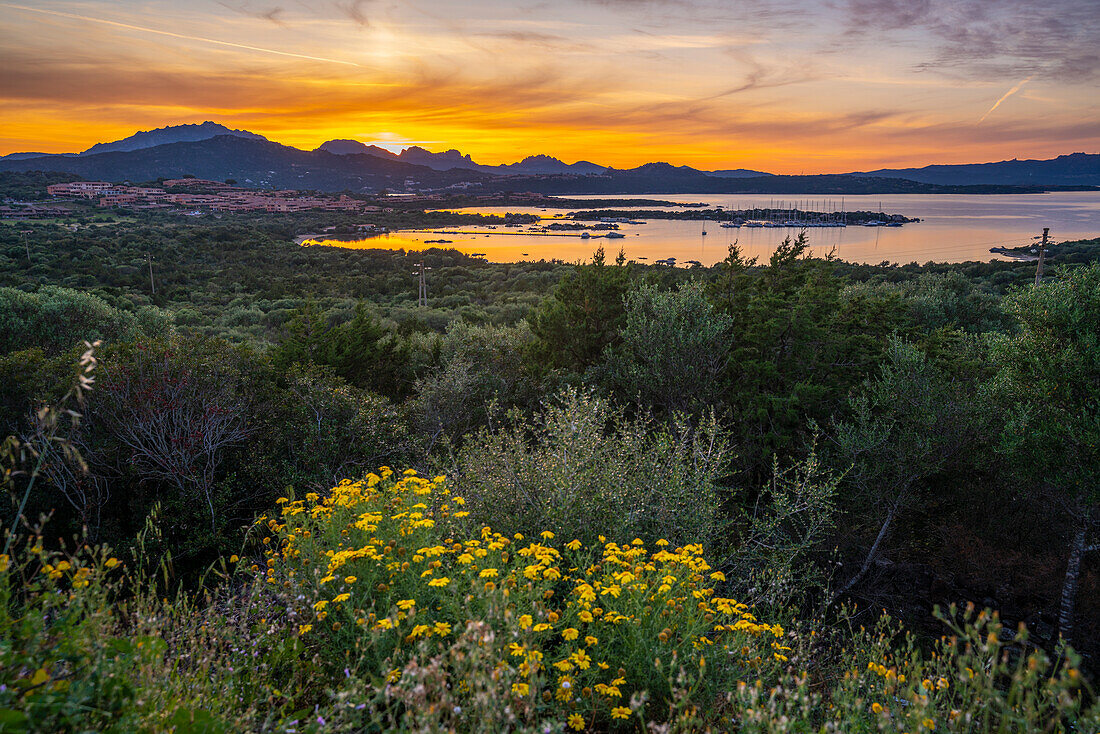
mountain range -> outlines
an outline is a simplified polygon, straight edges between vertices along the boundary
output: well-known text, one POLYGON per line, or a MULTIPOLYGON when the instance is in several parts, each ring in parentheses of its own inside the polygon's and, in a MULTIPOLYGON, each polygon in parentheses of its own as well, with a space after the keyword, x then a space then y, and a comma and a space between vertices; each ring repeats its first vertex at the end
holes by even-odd
POLYGON ((966 165, 945 165, 810 176, 784 176, 746 169, 703 170, 657 162, 624 170, 585 161, 570 163, 545 155, 530 155, 515 163, 493 166, 479 164, 455 149, 435 153, 414 145, 397 154, 380 147, 346 139, 331 140, 310 151, 282 145, 257 134, 208 121, 201 124, 180 125, 139 132, 121 140, 94 145, 83 152, 66 154, 14 153, 0 157, 0 171, 64 171, 87 178, 115 181, 146 181, 189 174, 212 180, 234 179, 244 186, 307 189, 330 191, 428 191, 448 188, 479 192, 526 191, 549 193, 951 193, 961 191, 1040 190, 1050 187, 1100 186, 1100 154, 1073 153, 1048 160, 1018 160, 966 165))

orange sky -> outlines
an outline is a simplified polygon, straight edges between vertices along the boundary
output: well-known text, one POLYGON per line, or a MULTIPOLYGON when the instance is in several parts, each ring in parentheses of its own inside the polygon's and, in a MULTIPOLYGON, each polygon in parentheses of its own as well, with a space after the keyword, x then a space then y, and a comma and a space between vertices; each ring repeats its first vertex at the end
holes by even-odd
POLYGON ((0 62, 3 66, 0 151, 73 152, 144 129, 209 119, 308 150, 331 138, 458 149, 484 164, 509 163, 535 152, 625 168, 657 159, 704 168, 754 168, 780 173, 816 173, 915 165, 1048 157, 1072 151, 1100 151, 1099 59, 1100 15, 1094 0, 1059 0, 1040 4, 1015 0, 838 0, 832 3, 761 0, 572 0, 540 1, 257 0, 0 2, 0 62))

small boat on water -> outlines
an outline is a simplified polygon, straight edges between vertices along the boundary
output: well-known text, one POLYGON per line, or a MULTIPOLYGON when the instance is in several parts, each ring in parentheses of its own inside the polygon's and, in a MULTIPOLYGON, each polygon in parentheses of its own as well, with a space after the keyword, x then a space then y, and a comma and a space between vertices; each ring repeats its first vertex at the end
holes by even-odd
POLYGON ((605 237, 612 239, 621 238, 625 238, 624 234, 617 232, 609 232, 605 237))
POLYGON ((586 231, 581 233, 580 237, 586 239, 591 237, 590 233, 586 231))

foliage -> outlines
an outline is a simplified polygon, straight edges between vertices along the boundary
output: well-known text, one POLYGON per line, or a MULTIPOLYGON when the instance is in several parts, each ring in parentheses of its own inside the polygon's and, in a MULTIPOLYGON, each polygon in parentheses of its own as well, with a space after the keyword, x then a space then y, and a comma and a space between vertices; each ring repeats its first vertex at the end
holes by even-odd
POLYGON ((453 442, 476 429, 487 424, 493 411, 532 405, 536 402, 538 384, 531 367, 522 357, 532 342, 532 333, 524 321, 513 327, 476 326, 457 322, 449 326, 445 335, 434 342, 432 360, 438 363, 417 381, 411 407, 417 417, 421 430, 433 442, 442 436, 453 442))
POLYGON ((383 469, 356 482, 343 481, 325 495, 280 499, 279 509, 256 525, 254 560, 228 559, 242 568, 220 591, 170 595, 161 590, 170 566, 149 566, 144 532, 130 557, 101 548, 49 552, 35 535, 14 556, 0 555, 0 726, 6 731, 483 731, 730 731, 766 732, 1091 731, 1100 723, 1100 704, 1091 701, 1077 654, 1068 648, 1057 662, 1029 644, 1026 628, 1010 631, 990 611, 940 614, 949 631, 927 651, 886 615, 871 629, 820 628, 805 620, 791 632, 724 594, 725 575, 711 568, 697 544, 580 542, 546 531, 530 538, 503 535, 473 521, 444 479, 383 469))
POLYGON ((532 348, 533 359, 537 364, 580 375, 597 363, 605 349, 616 341, 624 315, 623 298, 629 288, 631 267, 626 264, 625 256, 621 251, 613 266, 606 263, 602 247, 595 252, 591 263, 579 265, 559 284, 552 294, 530 318, 531 328, 536 340, 532 348))
POLYGON ((625 297, 625 314, 618 344, 609 346, 603 362, 607 380, 617 393, 642 405, 656 407, 670 412, 702 409, 720 402, 722 388, 721 381, 731 349, 731 318, 716 312, 705 296, 703 285, 697 281, 689 281, 673 291, 661 291, 651 285, 643 285, 628 292, 625 297))
POLYGON ((408 470, 399 479, 386 468, 360 482, 339 484, 327 499, 290 500, 267 526, 272 535, 264 579, 292 605, 301 635, 318 654, 367 678, 396 684, 386 696, 396 698, 423 684, 419 677, 402 686, 403 671, 415 673, 435 656, 458 660, 463 636, 472 634, 494 683, 482 700, 443 668, 431 692, 448 700, 439 722, 446 728, 483 725, 502 713, 489 714, 488 702, 511 707, 519 723, 582 721, 581 729, 613 726, 616 718, 663 721, 689 706, 700 706, 738 677, 765 674, 783 660, 782 627, 756 621, 746 606, 715 593, 714 582, 724 579, 701 557, 701 545, 674 546, 660 538, 648 549, 640 539, 621 545, 608 541, 589 546, 546 530, 528 540, 521 533, 508 537, 468 522, 464 499, 449 492, 441 476, 429 481, 408 470), (672 687, 680 674, 691 680, 689 697, 672 706, 672 687), (724 662, 708 666, 704 658, 712 651, 724 662), (324 567, 323 578, 311 573, 324 567))
POLYGON ((716 480, 723 475, 729 455, 725 434, 712 416, 693 427, 682 419, 667 427, 644 415, 632 418, 594 394, 567 387, 530 419, 513 412, 509 425, 481 430, 460 449, 454 460, 452 478, 455 490, 464 494, 473 518, 509 533, 520 532, 528 535, 547 530, 592 544, 600 533, 621 544, 638 536, 649 544, 662 537, 678 545, 700 543, 713 552, 722 541, 721 491, 716 480))
POLYGON ((852 418, 835 423, 833 435, 837 463, 850 468, 845 478, 846 498, 850 513, 869 519, 877 531, 857 570, 841 591, 847 591, 866 575, 879 556, 899 514, 918 499, 920 489, 927 486, 928 480, 965 458, 976 441, 980 414, 966 385, 940 372, 919 349, 898 339, 891 339, 886 360, 877 377, 867 380, 849 401, 852 418))
POLYGON ((104 340, 108 342, 133 340, 139 336, 165 336, 171 324, 171 315, 156 308, 145 308, 137 314, 115 308, 96 296, 81 291, 45 285, 36 292, 29 293, 10 288, 0 288, 0 354, 27 348, 39 348, 53 356, 86 341, 104 340))
POLYGON ((1060 632, 1068 638, 1073 631, 1078 581, 1084 555, 1100 549, 1100 386, 1100 263, 1072 270, 1056 280, 1028 290, 1018 291, 1005 300, 1005 309, 1020 321, 1020 332, 995 339, 991 353, 1000 370, 989 388, 992 398, 1004 408, 1005 416, 1000 449, 1011 459, 1018 475, 1030 484, 1029 491, 1047 508, 1068 516, 1069 549, 1059 617, 1060 632))

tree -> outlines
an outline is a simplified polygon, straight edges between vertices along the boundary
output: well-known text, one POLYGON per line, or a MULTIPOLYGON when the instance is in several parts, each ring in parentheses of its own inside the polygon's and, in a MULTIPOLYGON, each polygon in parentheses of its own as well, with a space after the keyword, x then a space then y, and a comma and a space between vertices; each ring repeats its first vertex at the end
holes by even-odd
POLYGON ((203 363, 208 354, 191 353, 191 348, 203 345, 184 342, 139 346, 131 361, 110 363, 105 367, 101 390, 96 394, 92 421, 103 421, 111 436, 125 448, 130 462, 146 474, 176 489, 176 501, 185 507, 196 501, 205 505, 209 513, 212 534, 217 531, 217 513, 214 495, 217 473, 226 450, 243 442, 251 432, 246 423, 246 403, 236 387, 238 378, 232 365, 203 363))
POLYGON ((990 387, 990 399, 1003 407, 1004 427, 999 448, 1013 461, 1015 470, 1028 482, 1031 494, 1049 509, 1064 513, 1069 525, 1066 566, 1059 612, 1059 628, 1063 638, 1072 639, 1078 585, 1083 561, 1088 554, 1099 550, 1100 503, 1100 263, 1072 270, 1053 281, 1013 293, 1005 299, 1004 309, 1019 321, 1019 332, 995 339, 991 352, 999 370, 990 387))
POLYGON ((672 412, 713 405, 719 401, 722 377, 731 348, 731 319, 713 308, 706 298, 702 284, 692 280, 673 291, 660 290, 652 285, 644 285, 628 292, 625 297, 625 314, 618 344, 608 347, 604 363, 608 381, 623 397, 672 412))
POLYGON ((937 369, 919 349, 898 339, 891 339, 886 361, 875 379, 869 379, 849 401, 851 418, 835 423, 833 440, 839 466, 850 467, 845 478, 849 503, 862 516, 871 515, 878 529, 857 570, 832 598, 838 598, 856 586, 867 574, 881 554, 885 543, 898 518, 914 500, 925 482, 945 469, 970 446, 975 436, 977 413, 968 386, 937 369))
POLYGON ((630 269, 626 262, 624 253, 620 252, 613 266, 605 264, 605 251, 600 247, 594 252, 592 263, 578 265, 574 272, 561 281, 550 298, 543 302, 531 319, 531 328, 536 338, 531 351, 533 363, 544 368, 559 368, 578 375, 599 362, 605 349, 616 340, 624 314, 623 298, 630 284, 630 269))

